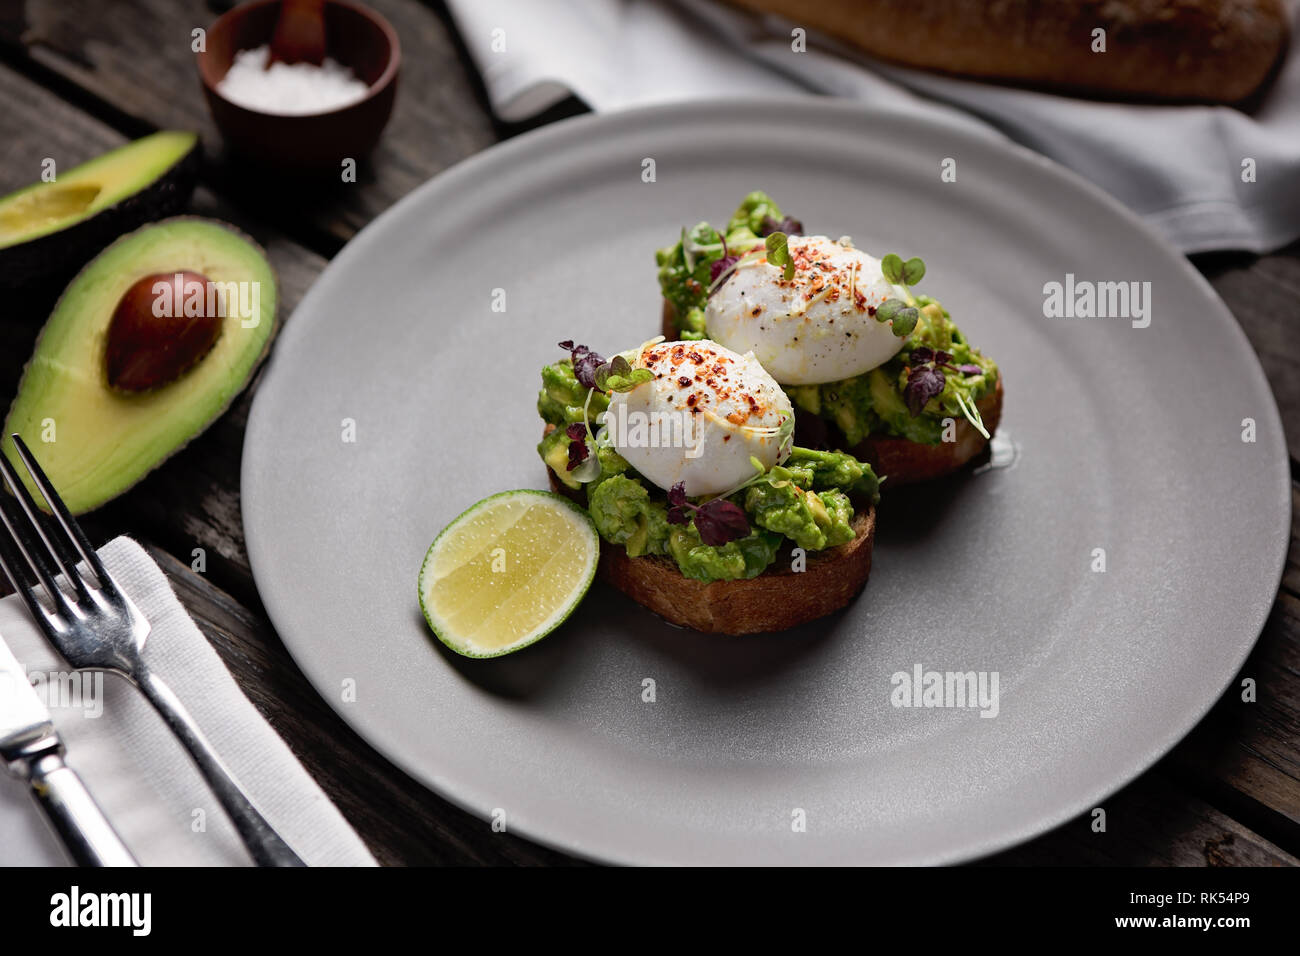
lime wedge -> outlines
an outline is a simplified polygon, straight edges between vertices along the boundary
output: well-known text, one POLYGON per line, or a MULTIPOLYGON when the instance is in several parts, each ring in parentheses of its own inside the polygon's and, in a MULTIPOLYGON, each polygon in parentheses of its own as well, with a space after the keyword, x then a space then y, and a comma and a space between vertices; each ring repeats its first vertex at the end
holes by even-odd
POLYGON ((557 494, 533 490, 501 492, 478 502, 455 519, 434 539, 421 568, 418 585, 421 606, 427 622, 439 639, 454 651, 467 657, 486 658, 507 655, 542 638, 565 620, 589 590, 599 557, 599 538, 590 516, 574 503, 557 494))

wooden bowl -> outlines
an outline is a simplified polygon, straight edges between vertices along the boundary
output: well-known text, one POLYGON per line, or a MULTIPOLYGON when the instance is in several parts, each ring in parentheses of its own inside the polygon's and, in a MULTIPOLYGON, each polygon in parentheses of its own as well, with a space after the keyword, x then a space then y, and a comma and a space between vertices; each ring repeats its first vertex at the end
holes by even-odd
POLYGON ((369 86, 364 99, 329 112, 301 115, 277 115, 255 111, 229 101, 216 90, 238 51, 269 44, 279 16, 280 0, 255 0, 224 13, 207 31, 206 48, 195 56, 209 110, 228 145, 238 154, 263 166, 284 171, 340 172, 344 159, 360 160, 373 149, 390 117, 395 99, 400 60, 398 35, 384 17, 368 8, 341 0, 326 0, 324 11, 328 55, 349 68, 369 86))

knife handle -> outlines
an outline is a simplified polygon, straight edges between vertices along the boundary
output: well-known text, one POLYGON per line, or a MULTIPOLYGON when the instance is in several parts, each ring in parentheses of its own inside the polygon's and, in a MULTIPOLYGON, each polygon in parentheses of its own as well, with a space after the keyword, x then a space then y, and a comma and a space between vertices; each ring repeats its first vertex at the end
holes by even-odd
POLYGON ((23 771, 39 805, 77 864, 90 867, 133 867, 139 864, 113 828, 76 772, 65 763, 61 746, 56 743, 53 747, 22 761, 23 771))

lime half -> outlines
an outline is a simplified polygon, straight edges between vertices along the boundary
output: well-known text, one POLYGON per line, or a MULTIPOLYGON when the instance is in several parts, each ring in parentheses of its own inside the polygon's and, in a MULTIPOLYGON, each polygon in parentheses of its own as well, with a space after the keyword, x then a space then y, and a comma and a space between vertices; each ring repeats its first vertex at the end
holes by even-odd
POLYGON ((541 639, 565 620, 589 590, 599 557, 599 538, 590 516, 574 503, 557 494, 533 490, 515 490, 493 495, 475 504, 451 522, 434 541, 425 557, 418 583, 421 606, 427 622, 441 641, 454 651, 468 657, 485 658, 508 654, 541 639))

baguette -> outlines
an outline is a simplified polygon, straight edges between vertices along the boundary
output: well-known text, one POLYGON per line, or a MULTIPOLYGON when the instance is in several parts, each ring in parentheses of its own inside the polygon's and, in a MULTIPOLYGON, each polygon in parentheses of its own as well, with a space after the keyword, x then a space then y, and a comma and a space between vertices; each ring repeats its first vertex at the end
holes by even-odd
MULTIPOLYGON (((602 540, 597 575, 637 602, 673 624, 707 633, 738 635, 785 630, 831 613, 847 605, 865 585, 870 572, 876 520, 875 508, 855 501, 854 539, 841 546, 807 553, 805 571, 793 572, 790 544, 782 548, 773 564, 756 578, 705 582, 685 577, 671 557, 656 555, 629 557, 625 548, 602 540)), ((566 487, 548 465, 547 471, 551 489, 586 507, 582 491, 566 487)))
MULTIPOLYGON (((878 476, 888 479, 882 490, 941 477, 957 470, 983 451, 989 442, 963 417, 956 422, 954 441, 931 445, 883 435, 870 435, 856 446, 846 450, 860 460, 870 463, 878 476)), ((995 391, 978 402, 977 408, 988 432, 992 435, 999 424, 1003 405, 1003 377, 1000 373, 995 391)), ((662 313, 662 333, 669 341, 678 338, 675 307, 664 299, 662 313)))
POLYGON ((790 0, 729 0, 735 5, 755 12, 776 15, 844 41, 870 55, 907 66, 982 79, 1085 94, 1134 99, 1238 103, 1260 91, 1274 73, 1288 42, 1289 22, 1283 0, 995 0, 825 0, 811 5, 790 0), (1105 30, 1105 52, 1093 52, 1095 29, 1105 30))

